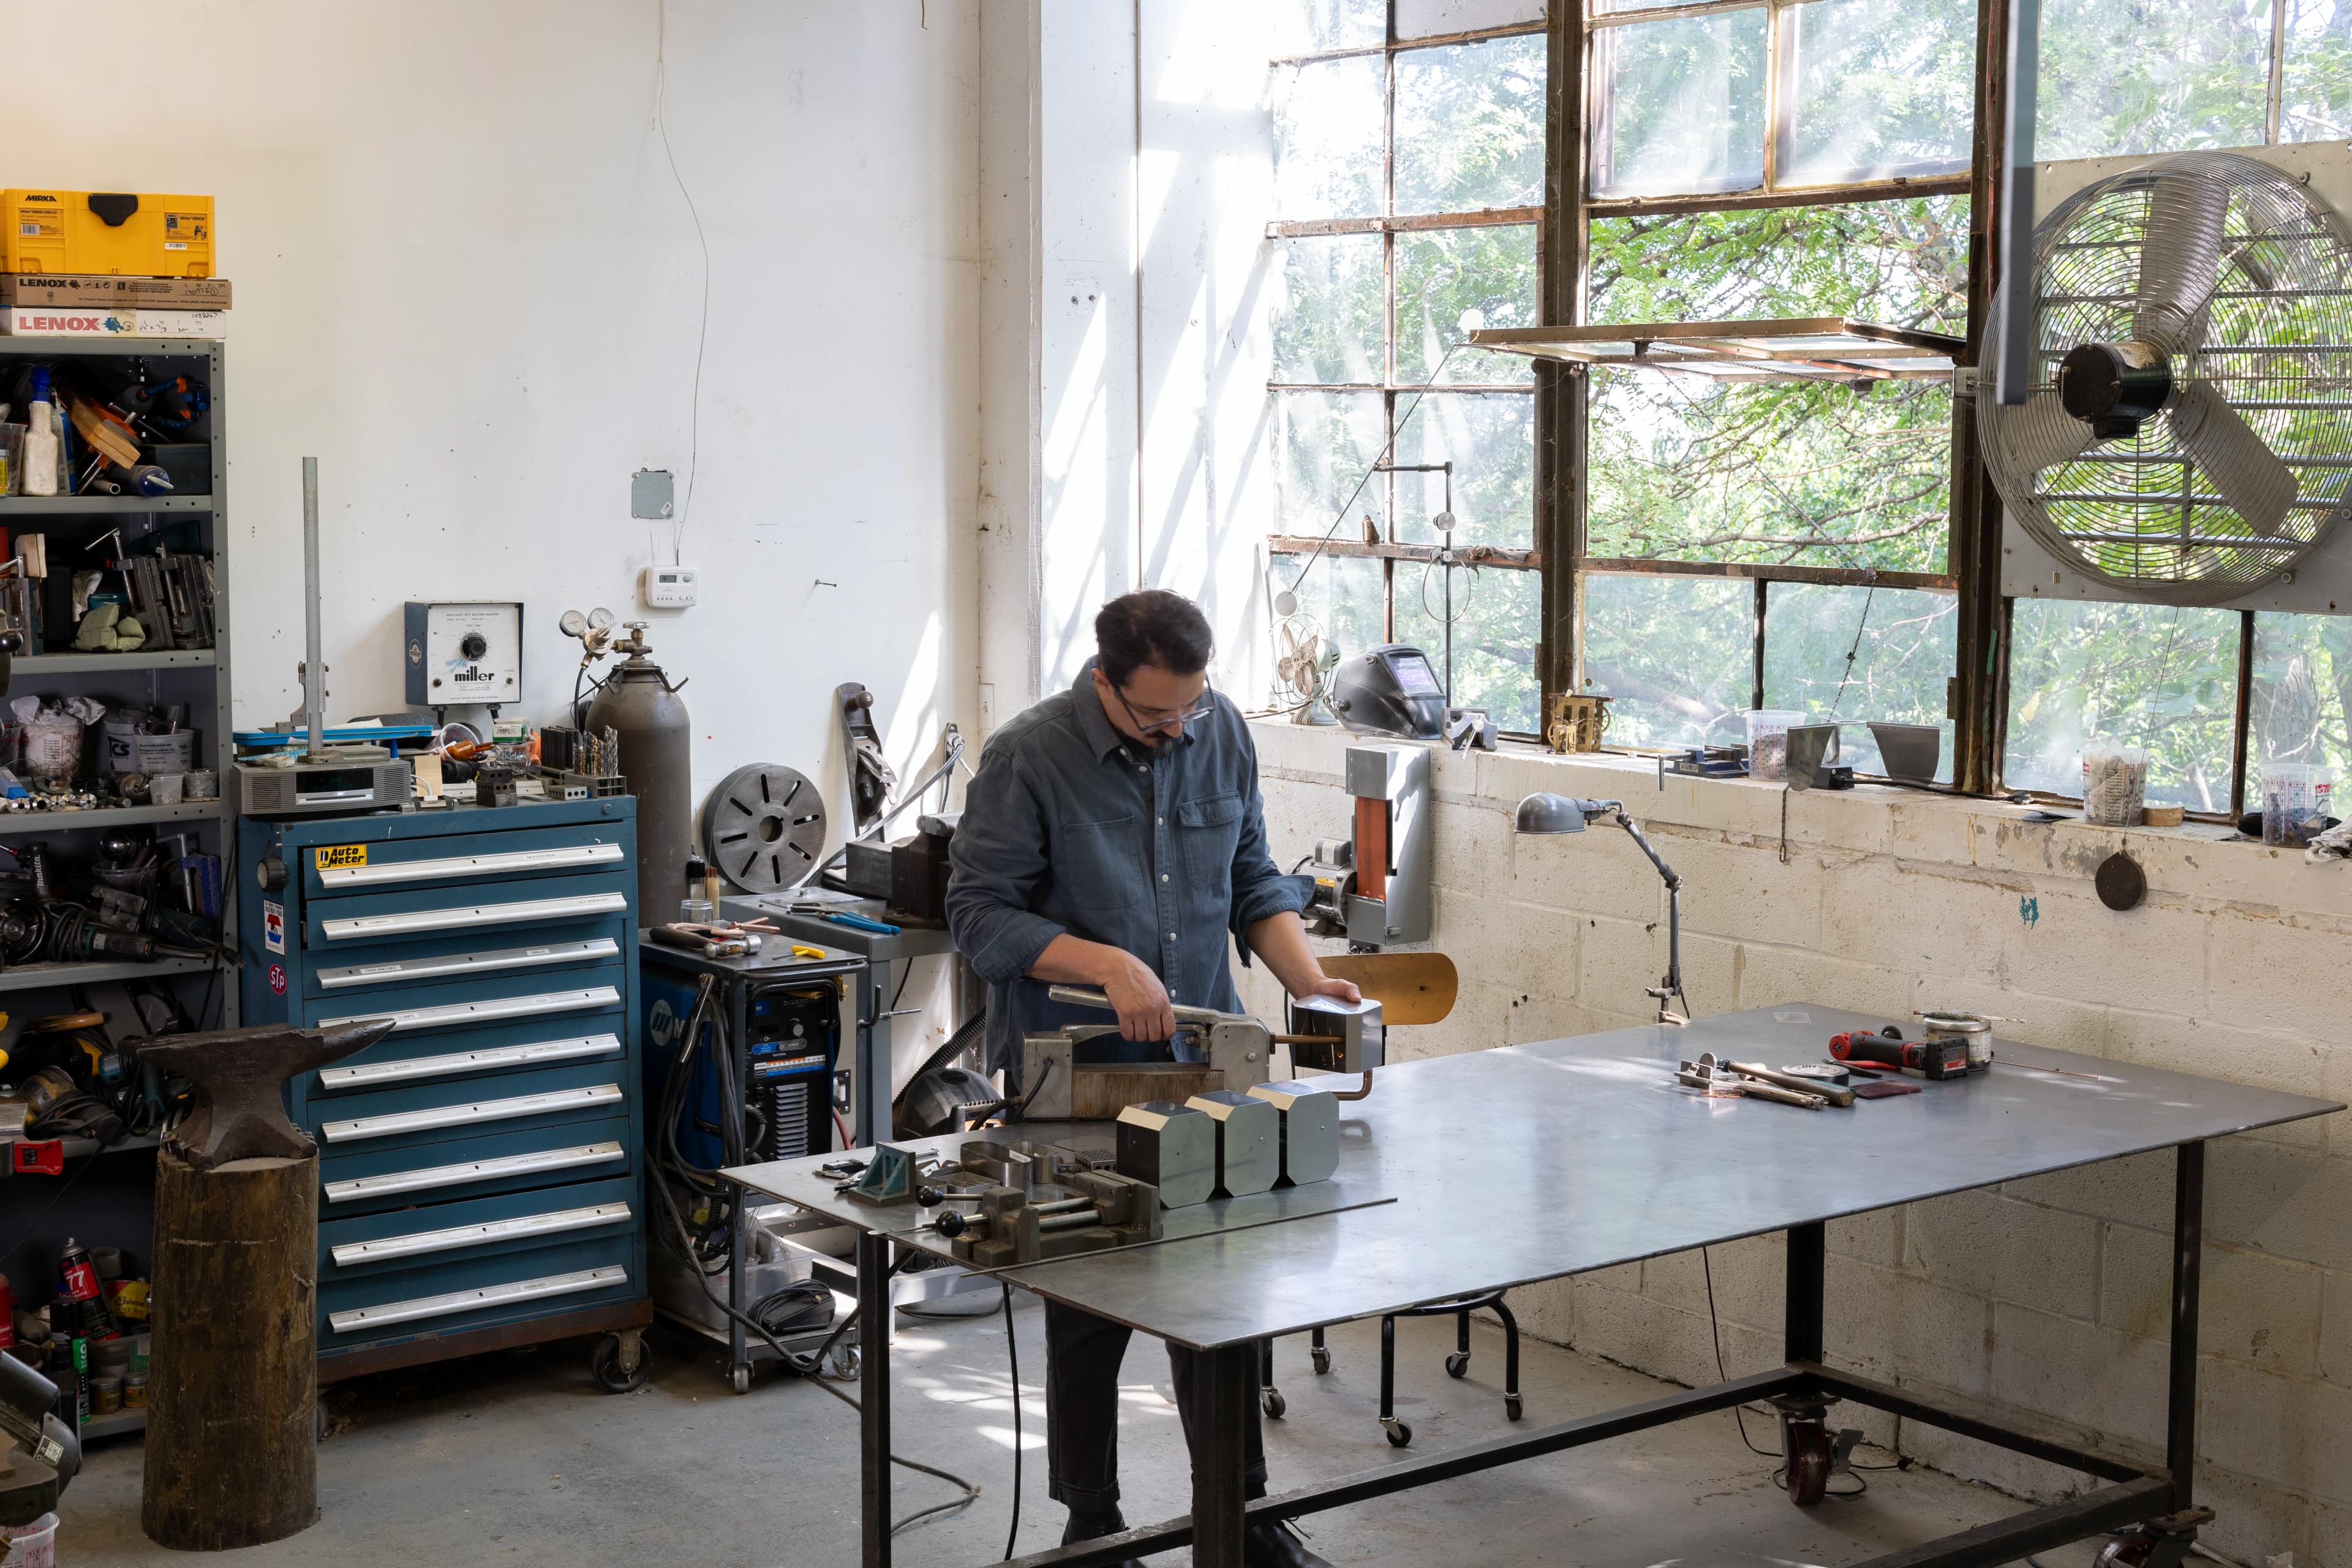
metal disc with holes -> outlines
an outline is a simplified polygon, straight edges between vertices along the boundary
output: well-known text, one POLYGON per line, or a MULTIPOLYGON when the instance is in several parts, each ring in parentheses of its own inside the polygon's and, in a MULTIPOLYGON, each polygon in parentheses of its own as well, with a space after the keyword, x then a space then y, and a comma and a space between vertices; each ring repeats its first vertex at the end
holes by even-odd
POLYGON ((801 772, 782 764, 749 764, 729 774, 709 799, 703 816, 703 855, 733 886, 751 893, 775 893, 799 883, 822 859, 826 832, 825 810, 820 789, 801 772))

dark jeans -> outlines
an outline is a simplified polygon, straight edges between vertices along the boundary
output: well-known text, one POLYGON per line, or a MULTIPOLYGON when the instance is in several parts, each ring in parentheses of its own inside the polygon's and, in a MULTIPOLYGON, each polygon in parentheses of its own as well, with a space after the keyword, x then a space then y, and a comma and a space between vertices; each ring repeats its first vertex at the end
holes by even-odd
MULTIPOLYGON (((1118 1380, 1133 1331, 1124 1325, 1048 1300, 1045 1304, 1047 1365, 1045 1390, 1048 1427, 1049 1496, 1077 1511, 1100 1512, 1112 1509, 1120 1498, 1117 1474, 1118 1380)), ((1196 1430, 1194 1412, 1204 1357, 1171 1343, 1167 1347, 1176 1397, 1189 1447, 1195 1451, 1203 1435, 1196 1430)), ((1252 1500, 1266 1494, 1266 1472, 1257 1403, 1247 1404, 1245 1491, 1252 1500)))

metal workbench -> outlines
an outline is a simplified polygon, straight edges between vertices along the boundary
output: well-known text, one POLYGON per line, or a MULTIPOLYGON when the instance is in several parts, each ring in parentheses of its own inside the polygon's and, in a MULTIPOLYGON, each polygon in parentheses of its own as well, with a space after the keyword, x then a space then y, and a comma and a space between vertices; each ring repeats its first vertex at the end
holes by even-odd
MULTIPOLYGON (((1999 1057, 2099 1076, 2066 1078, 2011 1067, 1844 1110, 1810 1111, 1759 1100, 1706 1099, 1670 1081, 1676 1060, 1706 1052, 1775 1065, 1821 1059, 1829 1034, 1885 1020, 1830 1007, 1789 1005, 1384 1068, 1370 1100, 1348 1107, 1338 1176, 1325 1184, 1168 1213, 1168 1241, 1006 1268, 997 1278, 1212 1356, 1190 1516, 1021 1560, 1038 1568, 1095 1568, 1191 1542, 1201 1568, 1239 1568, 1246 1524, 1295 1518, 1780 1394, 1846 1399, 2074 1469, 2109 1483, 2066 1500, 1871 1561, 1866 1568, 1976 1568, 2190 1508, 2205 1141, 2344 1109, 2332 1102, 1999 1041, 1999 1057), (2149 1469, 2044 1440, 1823 1365, 1826 1221, 2167 1147, 2178 1150, 2167 1466, 2149 1469), (1241 1436, 1256 1394, 1259 1339, 1777 1231, 1788 1237, 1785 1366, 1245 1502, 1241 1436)), ((854 1205, 802 1160, 729 1173, 751 1187, 859 1227, 860 1299, 878 1300, 897 1247, 940 1250, 944 1238, 913 1232, 919 1212, 854 1205)), ((863 1357, 863 1564, 889 1563, 889 1365, 877 1336, 863 1357)), ((957 1136, 908 1144, 953 1155, 957 1136)))

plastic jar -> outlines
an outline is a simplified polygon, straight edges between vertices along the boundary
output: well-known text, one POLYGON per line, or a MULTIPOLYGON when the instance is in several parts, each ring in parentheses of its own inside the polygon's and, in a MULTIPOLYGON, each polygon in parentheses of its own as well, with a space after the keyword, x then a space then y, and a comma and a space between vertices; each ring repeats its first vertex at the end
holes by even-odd
POLYGON ((2268 845, 2301 847, 2322 829, 2326 818, 2331 815, 2333 771, 2327 764, 2298 763, 2264 763, 2260 773, 2263 842, 2268 845))
POLYGON ((1787 778, 1786 761, 1787 752, 1786 731, 1804 720, 1801 712, 1772 710, 1755 710, 1746 713, 1750 776, 1759 780, 1783 781, 1787 778))
POLYGON ((2085 745, 2083 756, 2084 819, 2091 824, 2114 826, 2140 826, 2149 756, 2143 748, 2095 741, 2085 745))

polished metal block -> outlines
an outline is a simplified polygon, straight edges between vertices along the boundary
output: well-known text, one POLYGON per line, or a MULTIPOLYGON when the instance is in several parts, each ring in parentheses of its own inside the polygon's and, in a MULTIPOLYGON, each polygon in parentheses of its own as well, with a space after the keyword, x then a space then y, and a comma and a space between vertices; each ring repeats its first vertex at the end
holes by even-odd
POLYGON ((1278 1113, 1281 1181, 1293 1186, 1330 1179, 1336 1170, 1339 1157, 1339 1103, 1334 1094, 1310 1081, 1293 1080, 1258 1085, 1246 1091, 1251 1097, 1273 1105, 1278 1113))
POLYGON ((1192 1095, 1186 1104, 1204 1113, 1216 1126, 1215 1151, 1218 1192, 1234 1198, 1271 1190, 1280 1174, 1280 1116, 1274 1106, 1238 1089, 1216 1089, 1192 1095))
POLYGON ((1116 1171, 1120 1174, 1156 1186, 1162 1208, 1178 1208, 1203 1203, 1213 1195, 1217 1177, 1217 1122, 1199 1110, 1155 1100, 1123 1109, 1117 1118, 1116 1171))

